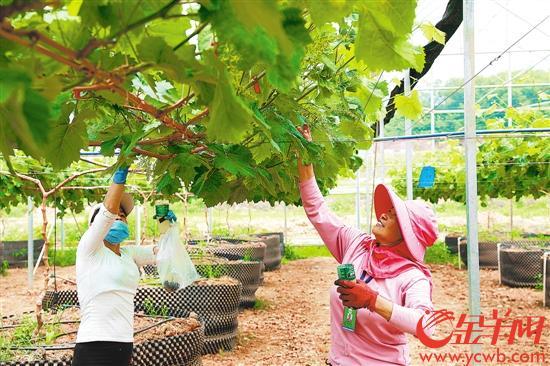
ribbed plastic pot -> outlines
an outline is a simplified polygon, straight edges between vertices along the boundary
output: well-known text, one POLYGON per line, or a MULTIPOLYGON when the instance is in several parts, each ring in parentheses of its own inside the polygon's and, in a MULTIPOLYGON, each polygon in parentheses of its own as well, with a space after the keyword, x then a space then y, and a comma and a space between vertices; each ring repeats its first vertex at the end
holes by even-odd
MULTIPOLYGON (((145 341, 134 344, 132 359, 132 366, 198 366, 202 365, 201 357, 204 347, 204 325, 191 332, 159 339, 145 341)), ((34 360, 6 362, 0 362, 0 366, 71 366, 72 362, 72 358, 61 360, 34 360)))
POLYGON ((535 287, 541 280, 543 273, 543 263, 542 259, 545 249, 549 250, 550 242, 540 241, 510 241, 501 243, 498 258, 501 283, 511 287, 535 287))
MULTIPOLYGON (((169 316, 186 316, 190 312, 197 313, 204 323, 204 331, 205 337, 203 353, 215 353, 221 350, 229 351, 235 346, 238 328, 238 313, 242 287, 241 283, 236 282, 232 284, 223 283, 217 284, 192 284, 179 291, 170 293, 159 287, 145 287, 139 288, 134 299, 134 306, 137 311, 145 311, 145 303, 153 304, 157 311, 166 310, 169 316)), ((42 303, 45 310, 59 306, 78 305, 78 300, 76 290, 54 292, 50 291, 46 293, 42 303)))
POLYGON ((278 235, 258 235, 258 237, 262 242, 266 244, 266 252, 264 261, 265 265, 265 271, 271 271, 280 268, 282 257, 281 253, 280 236, 278 235))
MULTIPOLYGON (((498 263, 497 242, 488 241, 488 242, 478 242, 479 254, 479 264, 480 268, 491 269, 498 269, 498 263)), ((460 255, 462 263, 467 267, 467 248, 466 241, 461 241, 460 250, 460 255)))
MULTIPOLYGON (((236 260, 257 261, 261 262, 260 284, 263 283, 265 266, 266 244, 260 241, 244 241, 240 239, 222 239, 230 244, 221 242, 217 246, 213 245, 209 245, 202 250, 213 255, 231 260, 236 260)), ((190 254, 191 254, 199 250, 190 245, 189 250, 190 254)))
POLYGON ((266 264, 266 272, 268 270, 275 269, 280 267, 280 263, 284 255, 285 251, 284 232, 269 232, 267 233, 262 233, 253 235, 259 238, 274 236, 274 235, 279 237, 279 251, 277 252, 275 248, 272 248, 270 253, 268 253, 269 249, 270 248, 266 248, 266 261, 268 260, 267 257, 274 257, 273 262, 275 262, 272 268, 268 269, 267 267, 271 265, 266 264), (277 259, 278 256, 281 259, 277 259))
MULTIPOLYGON (((0 263, 7 261, 10 268, 18 268, 27 266, 28 250, 28 243, 25 239, 25 241, 0 241, 0 263)), ((44 244, 44 240, 34 240, 33 253, 33 257, 35 261, 37 260, 44 244)))
MULTIPOLYGON (((256 292, 260 285, 260 278, 262 263, 257 261, 250 262, 236 261, 229 261, 218 263, 206 263, 194 264, 199 274, 204 277, 214 277, 227 276, 236 279, 243 285, 243 289, 239 305, 242 309, 254 306, 256 299, 256 292)), ((148 265, 143 267, 146 274, 155 277, 159 276, 155 265, 148 265)))
POLYGON ((458 239, 460 236, 461 240, 461 244, 465 244, 466 243, 466 239, 464 235, 458 234, 450 234, 445 237, 445 244, 452 254, 457 254, 458 252, 458 239))

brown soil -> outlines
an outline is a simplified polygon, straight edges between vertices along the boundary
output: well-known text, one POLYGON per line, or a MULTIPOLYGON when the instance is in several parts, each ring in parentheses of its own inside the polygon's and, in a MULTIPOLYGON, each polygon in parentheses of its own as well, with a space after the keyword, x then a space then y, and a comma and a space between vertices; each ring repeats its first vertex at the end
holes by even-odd
MULTIPOLYGON (((259 288, 256 294, 265 308, 261 310, 246 310, 239 315, 239 330, 238 344, 235 350, 214 355, 203 356, 203 366, 234 365, 323 365, 330 347, 329 302, 328 291, 336 276, 335 270, 337 263, 331 258, 314 258, 292 262, 273 272, 266 272, 264 285, 259 288)), ((535 346, 530 338, 521 338, 511 345, 501 344, 501 350, 509 353, 518 352, 546 352, 546 360, 550 359, 550 310, 542 307, 542 292, 538 290, 511 288, 499 285, 497 271, 481 270, 481 297, 482 309, 487 315, 494 309, 501 311, 512 308, 512 315, 517 317, 534 316, 543 316, 547 317, 541 344, 535 346)), ((457 315, 468 311, 468 273, 446 265, 431 265, 434 279, 434 304, 437 309, 449 309, 457 315)), ((25 270, 9 269, 7 277, 0 277, 0 293, 10 293, 9 298, 2 296, 0 300, 4 314, 33 310, 33 297, 26 293, 26 274, 25 270)), ((431 365, 419 359, 419 352, 430 352, 417 339, 410 336, 410 349, 413 365, 431 365)), ((469 346, 449 345, 436 352, 469 352, 469 346)), ((57 273, 74 279, 74 267, 59 269, 57 273)), ((496 346, 486 345, 483 352, 496 352, 496 346)), ((445 335, 447 330, 443 324, 438 332, 445 335)))

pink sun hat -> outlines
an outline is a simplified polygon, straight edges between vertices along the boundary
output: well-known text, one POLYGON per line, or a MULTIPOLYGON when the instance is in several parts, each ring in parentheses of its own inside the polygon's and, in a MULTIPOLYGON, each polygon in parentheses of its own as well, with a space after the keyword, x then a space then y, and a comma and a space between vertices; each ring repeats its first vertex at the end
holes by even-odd
POLYGON ((382 214, 386 213, 393 207, 396 213, 400 229, 407 248, 415 260, 423 262, 426 247, 433 245, 438 236, 438 229, 437 222, 434 211, 426 202, 419 200, 403 200, 388 186, 384 184, 378 184, 374 193, 374 201, 376 217, 378 220, 382 214))

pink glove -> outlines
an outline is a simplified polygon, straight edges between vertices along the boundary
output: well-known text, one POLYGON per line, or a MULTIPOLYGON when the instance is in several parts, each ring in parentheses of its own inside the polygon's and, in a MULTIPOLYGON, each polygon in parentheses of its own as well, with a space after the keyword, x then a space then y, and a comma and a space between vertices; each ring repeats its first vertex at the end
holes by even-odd
POLYGON ((337 280, 335 283, 338 287, 336 292, 340 293, 339 298, 341 299, 344 306, 357 309, 362 308, 366 308, 373 312, 375 309, 376 300, 378 296, 378 292, 371 289, 368 285, 361 281, 355 281, 337 280))

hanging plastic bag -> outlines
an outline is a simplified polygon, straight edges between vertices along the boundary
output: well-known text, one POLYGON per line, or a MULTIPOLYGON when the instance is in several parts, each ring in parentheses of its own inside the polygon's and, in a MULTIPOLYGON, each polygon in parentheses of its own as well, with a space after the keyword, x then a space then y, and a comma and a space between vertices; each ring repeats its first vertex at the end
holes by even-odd
POLYGON ((171 224, 170 228, 162 235, 159 241, 159 250, 156 257, 157 268, 162 285, 166 291, 173 292, 181 289, 189 285, 200 277, 190 257, 180 239, 178 227, 176 224, 171 224))

